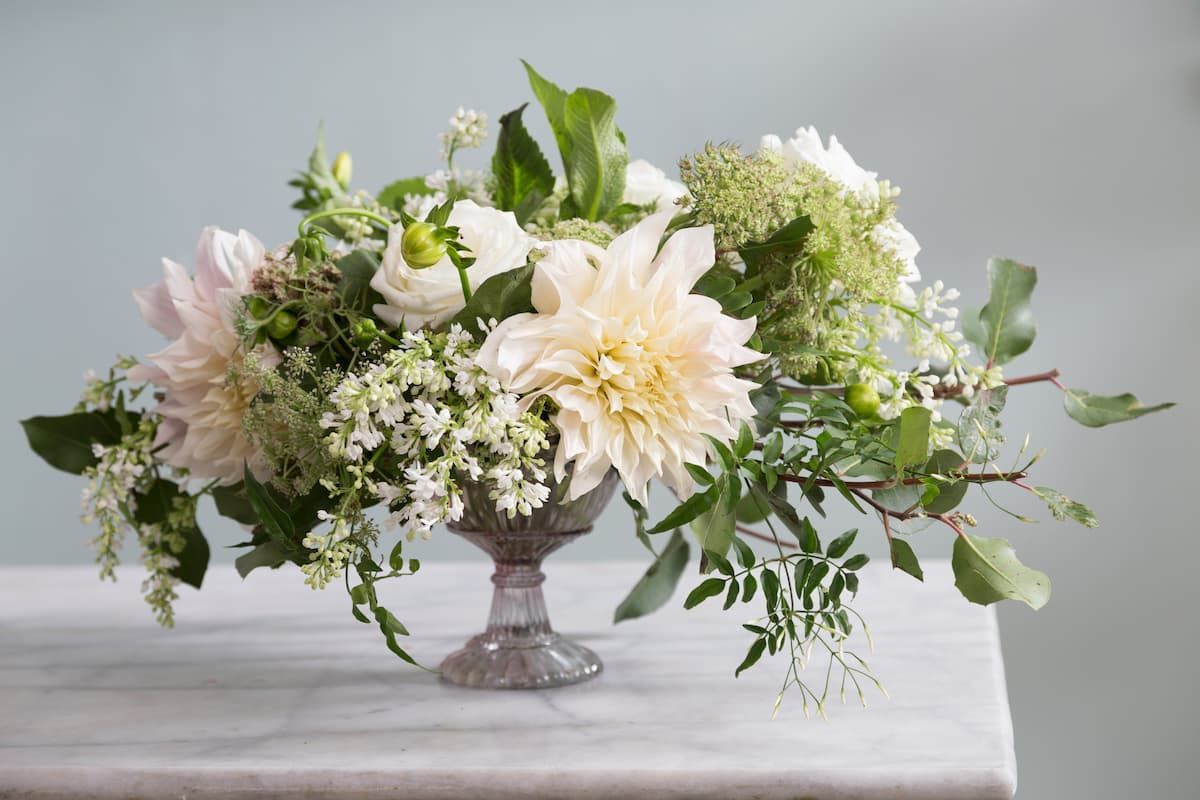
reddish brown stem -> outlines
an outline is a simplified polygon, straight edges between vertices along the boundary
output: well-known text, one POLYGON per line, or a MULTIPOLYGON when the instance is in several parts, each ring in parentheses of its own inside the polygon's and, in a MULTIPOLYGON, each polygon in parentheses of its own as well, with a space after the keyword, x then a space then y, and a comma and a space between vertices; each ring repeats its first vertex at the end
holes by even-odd
POLYGON ((770 543, 777 544, 782 547, 794 549, 799 546, 792 543, 781 541, 776 537, 762 533, 753 529, 739 524, 735 525, 735 529, 741 534, 770 543))
MULTIPOLYGON (((856 489, 864 490, 893 488, 898 485, 918 485, 924 482, 922 478, 911 477, 899 480, 869 481, 844 481, 840 483, 852 491, 856 489)), ((956 476, 957 480, 974 483, 1013 482, 1028 477, 1026 472, 1014 472, 1012 473, 968 473, 956 476)), ((826 487, 835 487, 839 484, 831 479, 819 478, 814 480, 797 475, 783 474, 778 477, 788 482, 799 484, 811 484, 826 487)))

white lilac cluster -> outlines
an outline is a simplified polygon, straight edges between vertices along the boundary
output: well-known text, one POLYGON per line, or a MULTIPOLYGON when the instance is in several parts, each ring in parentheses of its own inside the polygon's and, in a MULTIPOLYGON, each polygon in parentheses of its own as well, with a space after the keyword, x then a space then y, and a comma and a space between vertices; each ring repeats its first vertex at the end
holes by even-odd
POLYGON ((451 158, 456 149, 465 148, 476 148, 480 146, 487 136, 487 114, 483 112, 478 112, 473 109, 465 109, 460 106, 449 120, 450 129, 439 134, 439 139, 442 144, 442 159, 446 160, 451 158))
POLYGON ((457 199, 469 199, 482 206, 490 206, 492 202, 487 186, 488 174, 479 170, 453 168, 436 170, 425 177, 424 182, 428 190, 424 193, 412 193, 405 195, 404 212, 417 219, 424 219, 433 208, 446 202, 449 197, 453 196, 457 199))
POLYGON ((92 542, 102 578, 115 580, 114 569, 118 562, 120 548, 126 535, 131 529, 126 513, 133 509, 135 495, 151 477, 153 429, 144 422, 133 435, 124 437, 119 444, 108 446, 93 443, 92 450, 97 460, 96 464, 85 469, 83 475, 88 481, 81 494, 82 519, 85 524, 97 523, 101 532, 92 542))
MULTIPOLYGON (((461 520, 464 508, 459 480, 488 481, 498 512, 528 514, 545 503, 549 497, 543 452, 548 449, 547 424, 536 414, 521 410, 518 396, 502 390, 499 382, 476 364, 478 350, 470 335, 455 323, 445 334, 406 330, 399 345, 361 373, 349 373, 329 396, 333 409, 321 419, 330 453, 345 466, 346 476, 355 486, 328 485, 335 496, 357 495, 360 491, 388 506, 388 527, 404 526, 410 537, 428 538, 436 523, 461 520)), ((339 574, 352 547, 350 540, 354 510, 321 514, 333 527, 331 534, 310 534, 304 545, 314 552, 305 568, 312 586, 321 585, 339 574)))

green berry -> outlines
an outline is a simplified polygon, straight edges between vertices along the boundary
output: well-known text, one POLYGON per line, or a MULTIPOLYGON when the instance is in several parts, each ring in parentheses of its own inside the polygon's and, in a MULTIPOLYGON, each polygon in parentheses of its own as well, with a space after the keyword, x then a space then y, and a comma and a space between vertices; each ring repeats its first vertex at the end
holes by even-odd
POLYGON ((286 338, 294 332, 297 326, 297 319, 295 315, 287 311, 279 310, 272 318, 268 324, 267 329, 268 334, 272 339, 281 340, 286 338))
POLYGON ((844 399, 854 412, 861 417, 870 417, 875 415, 880 407, 880 398, 878 392, 870 385, 863 383, 856 383, 846 386, 844 399))

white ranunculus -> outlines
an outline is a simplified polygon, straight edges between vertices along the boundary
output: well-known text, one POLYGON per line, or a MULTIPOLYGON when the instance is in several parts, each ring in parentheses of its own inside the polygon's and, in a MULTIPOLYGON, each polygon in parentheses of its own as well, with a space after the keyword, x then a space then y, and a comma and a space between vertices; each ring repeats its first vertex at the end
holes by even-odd
MULTIPOLYGON (((465 306, 458 270, 446 257, 430 268, 414 269, 405 262, 401 252, 402 226, 396 225, 391 228, 381 266, 369 284, 384 297, 386 304, 374 305, 374 311, 379 317, 393 326, 405 325, 409 329, 438 326, 448 321, 465 306)), ((456 203, 449 216, 448 225, 459 227, 461 241, 476 260, 466 271, 472 291, 489 277, 523 266, 537 241, 522 230, 512 212, 482 207, 470 200, 463 200, 456 203)))
POLYGON ((761 149, 776 153, 788 164, 811 163, 851 191, 873 200, 879 198, 879 185, 877 173, 862 169, 834 135, 830 136, 828 149, 824 146, 817 130, 811 127, 796 129, 794 137, 783 143, 776 135, 762 136, 761 149))
POLYGON ((655 204, 657 211, 674 211, 676 207, 675 201, 687 194, 687 189, 683 184, 668 178, 663 170, 644 160, 636 160, 629 163, 626 170, 626 181, 622 202, 643 205, 655 204))
MULTIPOLYGON (((259 453, 243 434, 242 420, 254 388, 231 379, 244 357, 235 327, 236 316, 255 269, 263 263, 265 251, 261 243, 244 229, 236 235, 211 226, 203 230, 197 249, 195 276, 190 278, 184 267, 164 258, 164 280, 133 293, 147 323, 173 341, 169 345, 129 371, 130 379, 151 381, 162 390, 163 398, 155 410, 162 417, 155 445, 163 445, 157 456, 168 465, 184 469, 198 478, 216 478, 229 485, 242 479, 245 462, 261 474, 263 464, 259 453)), ((278 356, 273 349, 263 349, 261 357, 268 366, 277 362, 278 356)))
POLYGON ((553 422, 560 433, 554 470, 561 481, 569 464, 574 464, 569 493, 574 499, 595 487, 610 468, 616 468, 631 495, 645 504, 647 480, 658 477, 683 497, 691 493, 694 483, 684 464, 706 462, 705 433, 725 441, 736 436, 740 422, 755 415, 748 394, 757 384, 734 376, 733 368, 759 360, 763 355, 744 346, 756 328, 755 319, 739 320, 723 314, 719 302, 690 292, 699 277, 715 263, 712 226, 680 230, 657 250, 672 214, 668 212, 652 215, 613 241, 607 249, 576 240, 553 241, 535 268, 532 286, 533 312, 507 318, 487 337, 478 357, 479 364, 529 405, 544 394, 559 407, 553 422))

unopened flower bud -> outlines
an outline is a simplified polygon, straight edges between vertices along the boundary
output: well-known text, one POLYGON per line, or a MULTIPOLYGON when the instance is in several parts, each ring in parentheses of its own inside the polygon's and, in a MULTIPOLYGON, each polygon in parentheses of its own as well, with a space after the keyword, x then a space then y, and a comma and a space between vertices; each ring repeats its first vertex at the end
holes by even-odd
POLYGON ((362 346, 366 345, 378 338, 380 333, 374 321, 368 318, 365 318, 358 321, 354 326, 352 330, 353 340, 355 344, 362 346))
POLYGON ((844 400, 860 417, 872 417, 878 412, 880 405, 880 398, 878 392, 870 385, 863 383, 855 383, 846 387, 844 400))
POLYGON ((439 233, 437 226, 428 222, 415 222, 405 228, 401 241, 401 254, 406 263, 414 269, 422 269, 434 266, 446 255, 446 244, 439 233))
POLYGON ((267 331, 271 338, 278 340, 285 339, 294 332, 297 326, 297 318, 291 313, 284 310, 279 310, 272 318, 267 327, 267 331))
POLYGON ((340 184, 343 189, 348 189, 352 175, 352 160, 348 152, 342 151, 336 156, 332 166, 332 173, 336 181, 340 184))

